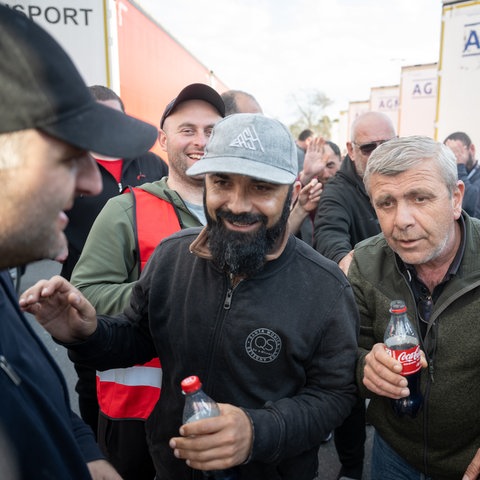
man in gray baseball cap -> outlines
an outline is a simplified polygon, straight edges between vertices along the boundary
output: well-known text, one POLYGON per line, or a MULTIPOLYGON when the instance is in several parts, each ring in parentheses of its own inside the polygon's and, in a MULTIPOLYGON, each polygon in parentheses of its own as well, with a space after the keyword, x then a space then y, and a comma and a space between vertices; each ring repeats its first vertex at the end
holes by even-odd
POLYGON ((214 128, 202 159, 192 166, 186 173, 190 175, 205 173, 219 172, 240 174, 279 184, 293 184, 297 175, 294 163, 296 152, 295 145, 287 128, 279 121, 270 119, 260 114, 235 114, 234 118, 226 118, 218 122, 214 128))
POLYGON ((101 369, 143 363, 156 354, 161 358, 163 369, 162 393, 145 426, 158 478, 191 478, 195 469, 210 471, 229 469, 238 470, 228 478, 313 480, 318 473, 318 449, 321 442, 348 414, 355 398, 354 371, 357 347, 358 314, 351 289, 339 267, 287 232, 287 222, 291 203, 298 190, 295 184, 297 161, 294 141, 286 127, 279 122, 257 114, 237 114, 215 123, 204 157, 187 170, 190 175, 205 175, 205 206, 207 225, 203 228, 189 228, 164 239, 154 251, 133 290, 129 307, 118 317, 97 317, 92 307, 80 293, 59 277, 32 287, 20 299, 21 308, 33 312, 55 338, 69 348, 72 360, 101 369), (183 400, 179 386, 182 379, 191 374, 199 375, 206 392, 220 403, 220 416, 182 425, 183 400), (74 293, 81 298, 74 304, 66 299, 74 293), (66 329, 64 316, 74 319, 66 329), (54 309, 63 312, 52 320, 54 309))

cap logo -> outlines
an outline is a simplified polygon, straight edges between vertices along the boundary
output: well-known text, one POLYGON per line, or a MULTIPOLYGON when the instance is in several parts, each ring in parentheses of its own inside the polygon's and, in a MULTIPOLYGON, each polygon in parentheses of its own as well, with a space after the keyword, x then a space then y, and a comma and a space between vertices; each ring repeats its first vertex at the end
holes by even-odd
POLYGON ((229 146, 241 148, 245 148, 251 150, 260 150, 264 153, 264 149, 262 144, 254 127, 253 126, 249 126, 231 142, 229 146))

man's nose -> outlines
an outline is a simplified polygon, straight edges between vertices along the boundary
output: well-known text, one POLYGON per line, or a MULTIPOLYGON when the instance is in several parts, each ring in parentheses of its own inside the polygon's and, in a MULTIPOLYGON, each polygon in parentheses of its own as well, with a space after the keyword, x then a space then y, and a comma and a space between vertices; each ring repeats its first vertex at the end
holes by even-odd
POLYGON ((92 196, 100 194, 103 187, 101 175, 97 164, 93 157, 88 153, 86 152, 82 158, 78 160, 78 168, 76 182, 76 194, 79 195, 92 196))
POLYGON ((230 195, 228 207, 233 213, 238 214, 246 212, 250 212, 252 208, 252 203, 250 197, 243 187, 237 187, 232 191, 230 195))
POLYGON ((415 220, 412 208, 408 204, 408 202, 402 202, 404 201, 398 203, 396 208, 395 215, 395 225, 400 229, 404 229, 414 224, 415 220))
POLYGON ((202 130, 200 130, 195 133, 194 142, 195 145, 203 149, 206 145, 209 139, 209 135, 208 135, 202 130))

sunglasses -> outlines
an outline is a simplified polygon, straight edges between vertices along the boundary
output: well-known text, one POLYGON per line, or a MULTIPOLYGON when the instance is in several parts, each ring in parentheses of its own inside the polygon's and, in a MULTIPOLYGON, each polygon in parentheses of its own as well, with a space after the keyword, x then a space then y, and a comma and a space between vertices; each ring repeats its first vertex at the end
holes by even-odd
POLYGON ((357 146, 363 155, 368 155, 372 153, 378 146, 388 141, 389 140, 380 140, 378 141, 372 142, 365 144, 360 145, 354 141, 353 143, 357 146))

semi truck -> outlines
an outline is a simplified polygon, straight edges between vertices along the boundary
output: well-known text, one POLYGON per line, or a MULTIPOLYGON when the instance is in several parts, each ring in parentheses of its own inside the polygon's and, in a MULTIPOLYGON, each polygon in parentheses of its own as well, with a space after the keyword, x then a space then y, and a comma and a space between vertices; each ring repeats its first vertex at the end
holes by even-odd
POLYGON ((422 135, 433 137, 436 111, 437 87, 437 63, 415 65, 401 67, 401 75, 399 100, 398 133, 399 136, 422 135))
POLYGON ((398 131, 398 119, 399 97, 399 85, 391 85, 387 86, 380 86, 372 87, 370 93, 370 102, 369 109, 370 111, 381 112, 388 116, 391 120, 394 126, 396 131, 398 131))
MULTIPOLYGON (((3 4, 22 13, 37 22, 51 34, 68 52, 88 85, 99 84, 113 89, 122 98, 128 113, 158 126, 160 118, 166 105, 173 99, 184 86, 195 82, 208 84, 221 93, 228 88, 212 71, 186 49, 137 3, 130 0, 16 0, 0 0, 3 4)), ((151 149, 167 160, 157 144, 151 149)))
POLYGON ((438 89, 435 122, 435 138, 441 142, 451 133, 457 131, 464 131, 469 135, 476 146, 480 147, 480 131, 478 127, 480 120, 480 96, 478 87, 480 83, 480 1, 443 1, 441 39, 438 72, 438 89))

